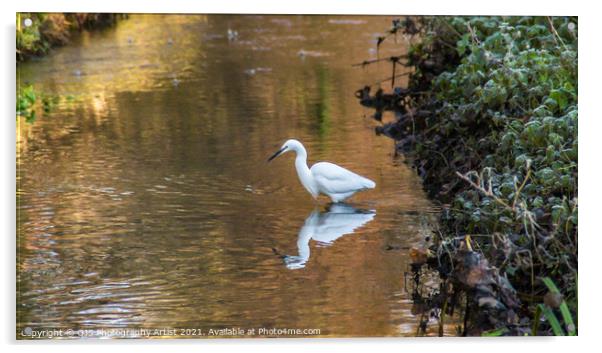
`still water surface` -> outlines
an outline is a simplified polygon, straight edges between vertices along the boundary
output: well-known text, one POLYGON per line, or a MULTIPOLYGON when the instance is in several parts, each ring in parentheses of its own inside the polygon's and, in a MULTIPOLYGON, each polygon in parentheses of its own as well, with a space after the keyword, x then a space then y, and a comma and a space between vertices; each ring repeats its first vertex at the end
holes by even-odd
POLYGON ((226 328, 320 328, 320 336, 391 336, 415 334, 418 317, 411 314, 411 301, 404 287, 408 248, 424 240, 424 221, 433 215, 433 207, 424 196, 418 177, 393 154, 393 141, 373 135, 374 123, 352 94, 358 88, 388 74, 390 67, 354 68, 350 64, 374 57, 377 32, 390 27, 390 17, 258 16, 172 16, 134 15, 108 30, 84 34, 45 58, 18 66, 20 83, 30 83, 42 92, 61 97, 53 112, 38 117, 33 125, 18 125, 18 261, 17 328, 105 329, 110 328, 191 328, 204 330, 226 328), (287 139, 295 137, 307 146, 310 164, 322 160, 335 162, 375 181, 377 189, 357 194, 348 206, 329 207, 326 198, 316 204, 297 181, 291 153, 267 164, 265 159, 287 139))

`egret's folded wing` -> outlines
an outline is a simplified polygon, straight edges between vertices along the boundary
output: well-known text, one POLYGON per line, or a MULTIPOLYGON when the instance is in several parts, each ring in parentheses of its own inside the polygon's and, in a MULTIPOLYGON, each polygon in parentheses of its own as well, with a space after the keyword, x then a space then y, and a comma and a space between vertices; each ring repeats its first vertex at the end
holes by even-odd
POLYGON ((310 168, 316 182, 323 189, 330 193, 344 193, 364 189, 370 186, 371 181, 346 169, 331 163, 325 162, 316 163, 312 168, 310 168))

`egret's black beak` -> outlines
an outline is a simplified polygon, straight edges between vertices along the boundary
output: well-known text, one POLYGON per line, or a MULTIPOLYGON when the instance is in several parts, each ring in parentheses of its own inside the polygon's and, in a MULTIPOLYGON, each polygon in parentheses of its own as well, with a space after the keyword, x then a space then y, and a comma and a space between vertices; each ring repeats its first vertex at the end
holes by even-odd
POLYGON ((286 150, 288 146, 285 146, 279 150, 270 157, 267 161, 268 162, 269 162, 281 154, 286 150))

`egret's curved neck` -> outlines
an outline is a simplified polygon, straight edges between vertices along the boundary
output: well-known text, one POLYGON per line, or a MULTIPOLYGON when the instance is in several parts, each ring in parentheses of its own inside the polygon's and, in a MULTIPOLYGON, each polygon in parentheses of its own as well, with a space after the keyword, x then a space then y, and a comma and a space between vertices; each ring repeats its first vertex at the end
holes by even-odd
POLYGON ((298 146, 300 147, 295 150, 296 154, 295 165, 298 176, 303 186, 315 197, 317 197, 317 193, 315 189, 313 177, 309 168, 307 164, 307 152, 303 146, 298 146))
MULTIPOLYGON (((298 255, 305 263, 310 257, 310 250, 309 243, 313 235, 314 231, 315 225, 308 225, 306 220, 306 223, 301 229, 298 236, 297 245, 298 251, 298 255)), ((310 217, 311 219, 311 214, 310 217)))

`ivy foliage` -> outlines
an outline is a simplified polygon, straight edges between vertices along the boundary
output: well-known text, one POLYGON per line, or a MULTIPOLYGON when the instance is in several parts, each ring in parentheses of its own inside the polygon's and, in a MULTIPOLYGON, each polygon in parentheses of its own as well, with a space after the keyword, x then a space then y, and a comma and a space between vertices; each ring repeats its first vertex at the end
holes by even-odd
MULTIPOLYGON (((410 47, 406 65, 413 70, 406 91, 424 94, 395 98, 402 102, 398 121, 379 130, 398 140, 398 148, 411 157, 430 195, 442 203, 443 243, 459 252, 461 243, 452 241, 471 234, 473 247, 485 255, 491 265, 523 301, 515 319, 505 318, 503 323, 490 320, 494 329, 504 326, 514 326, 502 332, 525 333, 529 324, 548 289, 540 279, 549 278, 557 285, 572 313, 576 313, 577 297, 578 163, 578 54, 577 17, 432 17, 421 19, 421 37, 410 47)), ((548 325, 539 325, 537 334, 555 333, 548 325)))

